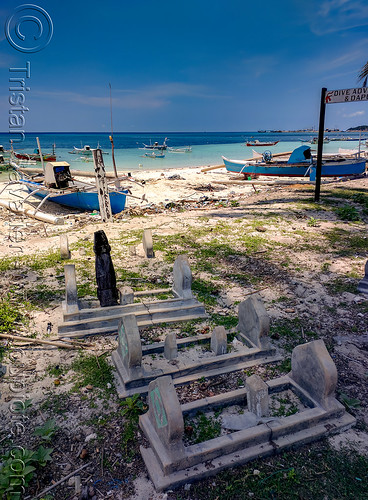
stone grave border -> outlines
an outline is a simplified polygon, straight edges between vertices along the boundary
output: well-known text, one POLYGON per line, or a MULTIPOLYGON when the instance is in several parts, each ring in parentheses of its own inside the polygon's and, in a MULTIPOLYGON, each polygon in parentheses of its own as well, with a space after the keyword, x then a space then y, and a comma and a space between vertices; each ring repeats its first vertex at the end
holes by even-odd
POLYGON ((58 335, 62 338, 75 338, 101 334, 116 334, 121 317, 126 314, 135 314, 140 327, 180 321, 187 321, 207 317, 204 307, 193 295, 191 288, 192 276, 187 257, 181 254, 175 261, 173 269, 173 287, 169 289, 150 290, 141 292, 134 292, 130 287, 121 287, 120 292, 120 304, 106 307, 82 308, 78 299, 75 266, 71 264, 64 266, 65 274, 66 297, 63 303, 63 320, 58 327, 58 335), (156 295, 169 292, 173 294, 175 298, 146 302, 134 303, 135 299, 150 295, 156 295))
POLYGON ((123 398, 137 393, 146 394, 148 390, 148 384, 157 377, 168 375, 173 377, 174 386, 188 384, 202 377, 209 378, 244 369, 257 365, 280 361, 282 358, 268 340, 269 326, 269 318, 259 297, 251 296, 239 305, 239 312, 238 337, 245 346, 237 352, 226 352, 227 346, 226 330, 222 327, 216 327, 212 333, 189 337, 175 340, 166 338, 165 341, 148 345, 142 345, 139 332, 139 325, 135 315, 126 315, 121 318, 118 329, 119 343, 118 347, 112 354, 112 360, 117 370, 116 385, 119 397, 123 398), (176 361, 179 356, 180 350, 191 344, 203 344, 209 342, 215 355, 195 362, 180 364, 180 359, 176 361), (155 354, 165 354, 167 359, 166 367, 149 371, 142 365, 143 357, 155 354))
MULTIPOLYGON (((193 481, 209 477, 227 468, 242 465, 253 459, 277 454, 285 450, 306 444, 329 435, 343 431, 351 427, 356 421, 334 397, 337 381, 337 373, 336 368, 322 340, 318 340, 298 346, 292 352, 292 370, 288 375, 263 383, 268 389, 268 395, 289 389, 297 395, 307 409, 299 413, 285 417, 267 417, 260 419, 257 425, 197 444, 185 446, 183 441, 184 431, 184 423, 183 414, 193 415, 200 411, 236 404, 245 400, 255 409, 255 403, 264 397, 263 389, 256 380, 247 380, 246 388, 180 405, 171 377, 165 376, 150 383, 148 393, 149 411, 140 417, 139 424, 150 444, 149 448, 140 447, 141 453, 152 481, 157 491, 171 489, 193 481)), ((260 413, 266 409, 260 407, 260 413)))

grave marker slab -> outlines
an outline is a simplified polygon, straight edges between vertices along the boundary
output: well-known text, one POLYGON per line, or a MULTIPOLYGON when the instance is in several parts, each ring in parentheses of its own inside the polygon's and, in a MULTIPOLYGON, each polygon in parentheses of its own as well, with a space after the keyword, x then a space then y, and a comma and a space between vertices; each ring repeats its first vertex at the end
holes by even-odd
POLYGON ((145 229, 143 233, 143 247, 145 254, 147 258, 154 258, 155 256, 153 248, 153 244, 152 233, 151 229, 145 229))
POLYGON ((61 259, 62 259, 66 260, 71 258, 71 253, 69 248, 68 237, 66 234, 62 234, 64 235, 60 235, 60 249, 61 259))
POLYGON ((246 382, 247 398, 248 410, 254 414, 259 418, 269 416, 269 404, 268 387, 266 383, 262 380, 260 376, 255 374, 247 378, 246 382))
POLYGON ((173 360, 177 358, 178 356, 178 350, 177 345, 176 334, 172 332, 171 332, 167 334, 167 335, 164 342, 164 354, 165 358, 169 360, 173 360))
POLYGON ((64 266, 65 286, 65 299, 62 303, 63 312, 70 314, 79 314, 79 303, 78 298, 76 278, 75 265, 73 264, 69 264, 64 266))
POLYGON ((237 328, 239 332, 238 337, 245 340, 250 340, 256 347, 264 349, 269 349, 270 343, 268 336, 270 327, 270 319, 259 295, 252 295, 239 304, 238 311, 239 322, 237 328))
POLYGON ((191 287, 192 283, 192 275, 187 255, 181 255, 176 258, 174 263, 173 270, 173 292, 178 296, 186 299, 192 298, 193 296, 191 287))
POLYGON ((214 355, 219 355, 226 354, 227 350, 227 336, 225 328, 222 326, 218 326, 214 328, 214 329, 211 336, 211 340, 210 344, 211 350, 216 354, 214 355))

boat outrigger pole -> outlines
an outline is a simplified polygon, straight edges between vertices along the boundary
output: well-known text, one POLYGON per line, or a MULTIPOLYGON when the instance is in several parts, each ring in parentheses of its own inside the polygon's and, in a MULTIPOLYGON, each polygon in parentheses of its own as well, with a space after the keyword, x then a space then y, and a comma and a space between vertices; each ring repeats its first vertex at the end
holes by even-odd
POLYGON ((111 143, 112 149, 112 157, 114 172, 116 180, 118 177, 116 165, 115 161, 114 150, 113 133, 113 129, 112 110, 112 104, 111 89, 111 85, 109 82, 110 96, 110 107, 111 127, 111 134, 109 137, 111 143))

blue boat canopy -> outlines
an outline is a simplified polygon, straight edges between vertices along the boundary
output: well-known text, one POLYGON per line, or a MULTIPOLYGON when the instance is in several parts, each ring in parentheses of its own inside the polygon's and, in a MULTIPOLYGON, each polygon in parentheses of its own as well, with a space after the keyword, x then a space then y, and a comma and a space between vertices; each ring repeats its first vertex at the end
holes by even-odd
POLYGON ((290 156, 288 161, 287 164, 294 163, 309 162, 311 158, 311 148, 308 146, 302 145, 294 150, 290 156))

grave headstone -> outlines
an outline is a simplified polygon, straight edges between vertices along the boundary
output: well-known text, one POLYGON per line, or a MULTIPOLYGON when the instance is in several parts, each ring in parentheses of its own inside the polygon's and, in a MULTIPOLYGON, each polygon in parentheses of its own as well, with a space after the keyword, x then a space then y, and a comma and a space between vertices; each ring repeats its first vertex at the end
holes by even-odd
POLYGON ((120 305, 134 304, 134 292, 132 288, 127 286, 125 286, 119 289, 120 297, 120 305))
POLYGON ((270 342, 268 337, 270 326, 270 320, 262 301, 260 297, 255 295, 252 295, 238 305, 238 314, 239 322, 237 328, 241 338, 242 334, 258 347, 266 349, 270 348, 270 342))
POLYGON ((178 297, 186 299, 188 298, 192 298, 193 296, 191 288, 192 282, 192 275, 187 256, 185 255, 181 255, 176 258, 174 263, 173 270, 173 291, 178 297))
POLYGON ((62 306, 64 311, 71 314, 79 312, 79 305, 77 291, 76 275, 75 268, 75 264, 69 264, 64 266, 65 284, 66 295, 65 296, 65 301, 62 302, 62 306))
POLYGON ((135 315, 124 315, 119 323, 118 332, 118 347, 117 351, 128 374, 132 376, 138 376, 141 374, 142 352, 141 341, 136 319, 135 315))
POLYGON ((368 294, 368 259, 365 265, 365 275, 358 285, 358 290, 359 292, 368 294))
POLYGON ((336 401, 334 397, 337 383, 337 369, 325 346, 324 342, 320 339, 295 347, 292 353, 291 364, 292 368, 290 376, 298 384, 312 396, 325 410, 336 405, 336 401))
POLYGON ((111 248, 105 233, 102 229, 94 233, 95 266, 97 287, 97 296, 100 302, 101 307, 117 305, 119 297, 119 292, 116 286, 116 278, 114 268, 110 254, 111 248))
POLYGON ((254 414, 259 418, 269 416, 269 406, 268 385, 257 375, 255 374, 247 378, 246 383, 247 398, 247 402, 248 410, 254 414))
POLYGON ((68 236, 65 234, 61 235, 60 236, 60 249, 61 259, 62 259, 66 260, 71 258, 71 254, 69 249, 68 236))
POLYGON ((215 355, 219 355, 226 354, 227 350, 227 336, 225 328, 222 326, 218 326, 216 327, 215 327, 211 335, 211 339, 210 344, 211 350, 215 355))
POLYGON ((153 428, 156 432, 160 440, 165 447, 170 456, 175 460, 184 455, 184 445, 183 441, 184 431, 184 421, 180 403, 177 396, 173 382, 170 376, 164 376, 153 381, 149 384, 148 391, 148 396, 147 400, 149 405, 147 416, 153 428))
POLYGON ((165 358, 169 360, 173 360, 177 358, 178 356, 178 350, 177 346, 176 335, 173 331, 167 334, 167 335, 164 342, 164 354, 165 358))
POLYGON ((145 254, 147 258, 154 258, 155 256, 153 248, 152 232, 151 229, 145 229, 143 233, 143 247, 145 254))

